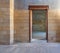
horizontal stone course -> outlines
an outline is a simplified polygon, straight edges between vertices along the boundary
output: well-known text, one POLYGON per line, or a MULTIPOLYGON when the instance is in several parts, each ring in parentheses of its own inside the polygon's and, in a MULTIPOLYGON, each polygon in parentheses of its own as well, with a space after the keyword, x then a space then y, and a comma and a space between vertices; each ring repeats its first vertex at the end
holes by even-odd
MULTIPOLYGON (((23 42, 22 38, 23 39, 25 37, 26 37, 28 38, 24 40, 27 40, 29 37, 29 13, 28 12, 30 11, 26 10, 17 10, 13 13, 15 13, 14 19, 14 23, 15 31, 16 31, 15 36, 16 40, 20 37, 20 39, 19 40, 23 42), (28 35, 23 35, 26 34, 28 35), (26 28, 26 29, 25 30, 25 28, 26 28), (18 34, 19 35, 17 35, 17 34, 18 34), (17 36, 17 39, 16 37, 17 36)), ((60 34, 57 32, 60 32, 60 23, 59 18, 60 20, 60 15, 57 14, 60 12, 58 9, 58 11, 56 10, 49 10, 48 13, 48 30, 49 34, 48 35, 49 37, 48 38, 50 42, 56 42, 56 39, 59 39, 55 37, 57 36, 55 35, 60 34), (50 31, 53 31, 53 33, 50 33, 50 31), (55 33, 55 31, 56 31, 56 32, 55 33), (53 37, 54 37, 54 38, 53 39, 53 37), (52 38, 52 39, 51 40, 51 38, 52 38)))
POLYGON ((10 5, 9 0, 0 0, 0 44, 9 44, 10 42, 10 5))

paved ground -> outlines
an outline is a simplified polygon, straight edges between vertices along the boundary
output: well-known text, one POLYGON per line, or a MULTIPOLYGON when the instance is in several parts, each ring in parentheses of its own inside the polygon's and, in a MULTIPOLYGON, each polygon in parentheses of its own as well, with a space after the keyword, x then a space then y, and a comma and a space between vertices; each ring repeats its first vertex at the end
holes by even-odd
POLYGON ((39 40, 43 39, 46 39, 46 32, 33 32, 32 34, 32 38, 35 39, 41 39, 39 40))
POLYGON ((60 53, 60 44, 58 43, 44 43, 46 44, 42 43, 16 43, 18 44, 10 45, 0 45, 0 53, 60 53))
POLYGON ((43 44, 47 43, 47 40, 43 40, 33 39, 32 38, 31 43, 45 43, 43 44))

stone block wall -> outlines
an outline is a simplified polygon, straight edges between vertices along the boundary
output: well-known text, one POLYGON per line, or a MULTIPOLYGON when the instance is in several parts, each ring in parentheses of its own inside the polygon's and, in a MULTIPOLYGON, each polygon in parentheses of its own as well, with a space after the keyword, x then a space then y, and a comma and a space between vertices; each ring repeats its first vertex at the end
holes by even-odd
POLYGON ((25 42, 28 41, 29 39, 29 13, 28 6, 31 5, 48 5, 49 6, 48 15, 48 42, 60 42, 60 9, 59 11, 60 7, 60 4, 59 6, 60 3, 59 4, 60 1, 60 0, 52 0, 54 1, 48 0, 15 0, 14 3, 14 10, 15 8, 14 13, 14 26, 15 34, 14 34, 16 42, 17 41, 25 42), (17 36, 17 34, 18 34, 18 35, 17 36), (26 35, 25 36, 25 34, 26 34, 26 35), (26 40, 27 41, 25 41, 25 40, 26 40))
POLYGON ((49 10, 48 13, 48 41, 51 42, 59 42, 60 40, 60 10, 55 10, 57 9, 53 10, 55 9, 51 10, 49 10))
POLYGON ((9 4, 10 6, 9 0, 0 0, 0 44, 9 44, 10 40, 10 11, 9 8, 10 10, 9 4))
MULTIPOLYGON (((13 34, 14 38, 14 41, 23 42, 29 42, 29 13, 28 6, 31 5, 43 5, 41 4, 45 5, 49 5, 48 16, 48 42, 60 42, 60 12, 59 5, 59 0, 56 2, 56 0, 50 1, 51 0, 47 1, 45 0, 44 2, 41 0, 42 1, 38 0, 39 1, 35 0, 31 1, 33 0, 14 0, 14 15, 11 16, 14 16, 14 22, 13 20, 14 24, 14 36, 13 34), (58 4, 56 4, 57 2, 58 4)), ((10 0, 0 0, 0 43, 3 44, 9 44, 10 42, 10 34, 11 36, 10 31, 10 0)))
POLYGON ((14 31, 15 31, 14 35, 15 41, 24 42, 29 42, 29 11, 27 10, 15 10, 14 13, 14 31))
MULTIPOLYGON (((15 36, 14 34, 15 37, 16 42, 17 41, 26 42, 27 41, 28 43, 29 39, 29 10, 15 10, 15 12, 14 16, 15 14, 14 18, 14 22, 15 32, 15 36)), ((59 15, 60 11, 60 10, 55 10, 49 9, 48 12, 48 42, 56 42, 60 41, 60 20, 59 22, 60 18, 60 13, 59 15)))

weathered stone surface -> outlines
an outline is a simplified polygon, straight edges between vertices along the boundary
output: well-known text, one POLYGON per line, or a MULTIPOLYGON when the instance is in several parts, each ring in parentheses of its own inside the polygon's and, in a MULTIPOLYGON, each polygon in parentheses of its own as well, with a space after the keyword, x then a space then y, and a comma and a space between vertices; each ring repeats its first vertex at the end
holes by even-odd
MULTIPOLYGON (((15 33, 16 31, 15 36, 16 41, 18 38, 18 40, 24 42, 22 41, 26 40, 30 40, 28 39, 29 37, 29 11, 27 10, 15 10, 15 12, 14 16, 15 14, 14 19, 14 23, 15 33), (25 38, 23 37, 25 37, 27 38, 25 38), (25 39, 23 40, 23 38, 25 39), (17 36, 17 34, 18 34, 18 35, 17 36), (27 35, 24 35, 25 34, 27 35), (20 38, 19 39, 19 37, 20 37, 20 38)), ((60 20, 59 22, 60 18, 60 14, 59 16, 60 10, 54 10, 50 9, 52 10, 48 10, 48 41, 51 42, 59 42, 55 40, 58 40, 56 39, 60 40, 58 38, 59 36, 60 38, 59 34, 60 36, 60 33, 57 32, 60 32, 60 20), (57 35, 58 33, 58 37, 55 36, 57 36, 57 35)))
POLYGON ((15 38, 16 41, 24 42, 28 42, 29 40, 29 13, 27 9, 27 11, 25 10, 20 11, 16 10, 15 11, 14 16, 15 14, 14 19, 14 24, 15 36, 14 34, 15 38))
POLYGON ((10 42, 10 11, 9 8, 10 10, 9 6, 10 8, 9 4, 10 6, 9 0, 0 0, 0 44, 9 44, 10 42))

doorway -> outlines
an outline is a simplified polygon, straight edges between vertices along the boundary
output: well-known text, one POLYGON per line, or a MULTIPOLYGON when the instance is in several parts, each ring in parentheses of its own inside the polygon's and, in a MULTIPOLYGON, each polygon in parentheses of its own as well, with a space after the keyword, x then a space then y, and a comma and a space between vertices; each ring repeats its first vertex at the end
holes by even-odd
POLYGON ((32 5, 30 6, 29 7, 29 38, 30 42, 35 41, 45 40, 48 41, 48 6, 46 4, 45 6, 43 5, 38 6, 34 5, 36 6, 32 5))

